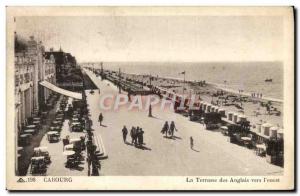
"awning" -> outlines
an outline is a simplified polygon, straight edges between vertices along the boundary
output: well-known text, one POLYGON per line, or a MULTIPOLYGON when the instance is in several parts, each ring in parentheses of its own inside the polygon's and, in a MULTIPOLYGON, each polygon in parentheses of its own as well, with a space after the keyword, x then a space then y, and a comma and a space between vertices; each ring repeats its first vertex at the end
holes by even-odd
POLYGON ((41 85, 53 91, 66 96, 81 100, 82 98, 82 94, 80 93, 78 93, 70 91, 60 88, 55 85, 51 83, 46 81, 43 81, 39 83, 41 84, 41 85))

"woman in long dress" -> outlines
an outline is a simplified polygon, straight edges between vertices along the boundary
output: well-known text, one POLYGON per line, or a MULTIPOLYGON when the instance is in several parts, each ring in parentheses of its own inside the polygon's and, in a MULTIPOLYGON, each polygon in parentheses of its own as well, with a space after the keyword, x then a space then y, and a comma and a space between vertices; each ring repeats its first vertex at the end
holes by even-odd
POLYGON ((168 133, 169 127, 168 122, 166 121, 163 127, 161 132, 163 133, 161 134, 166 134, 166 138, 168 133))

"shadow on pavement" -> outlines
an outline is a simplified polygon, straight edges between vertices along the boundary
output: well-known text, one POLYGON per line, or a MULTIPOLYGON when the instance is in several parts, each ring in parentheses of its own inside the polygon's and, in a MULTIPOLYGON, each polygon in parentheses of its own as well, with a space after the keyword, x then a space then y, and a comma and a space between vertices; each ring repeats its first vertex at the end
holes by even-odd
POLYGON ((135 146, 136 148, 144 150, 148 150, 151 151, 152 149, 145 146, 135 146))
POLYGON ((126 141, 125 144, 131 146, 133 146, 139 149, 143 150, 147 150, 151 151, 152 149, 142 145, 135 145, 126 141))
POLYGON ((177 136, 162 136, 167 139, 177 140, 179 140, 177 139, 182 140, 182 138, 177 136))

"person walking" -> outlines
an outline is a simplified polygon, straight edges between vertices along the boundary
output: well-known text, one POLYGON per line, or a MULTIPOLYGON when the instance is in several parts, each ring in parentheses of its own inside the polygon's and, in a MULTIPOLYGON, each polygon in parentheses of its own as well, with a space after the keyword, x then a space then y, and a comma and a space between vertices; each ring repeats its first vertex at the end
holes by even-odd
POLYGON ((176 130, 177 132, 177 129, 176 129, 174 121, 172 121, 170 125, 170 134, 172 138, 174 135, 174 131, 176 130))
POLYGON ((138 134, 138 143, 141 147, 142 146, 144 142, 142 141, 144 141, 143 138, 144 130, 143 132, 142 128, 140 128, 138 134))
POLYGON ((98 121, 100 122, 100 126, 102 126, 103 116, 101 112, 99 115, 98 121))
POLYGON ((166 134, 166 138, 167 136, 167 135, 169 128, 168 122, 166 121, 163 127, 161 132, 162 134, 166 134))
POLYGON ((193 149, 194 143, 193 137, 191 135, 190 140, 190 148, 193 149))
POLYGON ((130 134, 132 141, 131 143, 133 144, 134 142, 135 128, 136 127, 132 127, 130 133, 130 134))
POLYGON ((138 136, 140 131, 140 127, 138 125, 137 127, 134 134, 134 144, 137 145, 138 143, 138 138, 139 140, 138 136))
POLYGON ((124 126, 122 130, 123 138, 124 143, 126 143, 126 139, 128 132, 128 131, 125 125, 124 126))
POLYGON ((141 136, 140 138, 141 134, 140 128, 138 128, 136 134, 136 143, 139 147, 141 140, 141 136))

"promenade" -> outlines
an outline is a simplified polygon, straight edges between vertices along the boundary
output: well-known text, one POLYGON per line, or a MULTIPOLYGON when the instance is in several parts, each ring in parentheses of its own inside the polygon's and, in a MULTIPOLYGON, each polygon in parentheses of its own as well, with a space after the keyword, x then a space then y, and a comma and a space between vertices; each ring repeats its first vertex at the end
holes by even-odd
MULTIPOLYGON (((122 176, 126 175, 137 176, 180 176, 189 175, 193 176, 218 175, 281 175, 283 172, 283 168, 267 163, 266 159, 255 155, 253 151, 243 147, 230 143, 227 138, 217 131, 207 131, 202 124, 189 121, 186 117, 167 110, 162 111, 157 107, 153 107, 152 112, 154 117, 148 117, 148 111, 140 110, 128 111, 126 105, 115 111, 110 110, 106 111, 100 109, 100 96, 106 94, 118 95, 118 89, 111 83, 106 80, 101 81, 101 79, 96 77, 92 72, 85 70, 90 78, 93 80, 100 91, 96 90, 94 94, 87 94, 87 101, 91 110, 91 118, 93 121, 93 128, 98 135, 101 135, 108 159, 101 161, 102 168, 99 174, 104 176, 117 175, 122 176), (139 149, 129 144, 125 144, 122 139, 122 129, 125 124, 130 132, 131 126, 139 126, 143 128, 144 134, 145 149, 139 149), (165 121, 174 121, 178 131, 174 133, 176 137, 172 139, 165 138, 160 132, 165 121), (98 116, 101 111, 104 117, 103 126, 100 126, 98 122, 98 116), (191 136, 194 138, 194 150, 190 149, 189 140, 191 136)), ((127 141, 131 140, 128 133, 127 141)), ((125 91, 121 93, 127 94, 125 91)))

